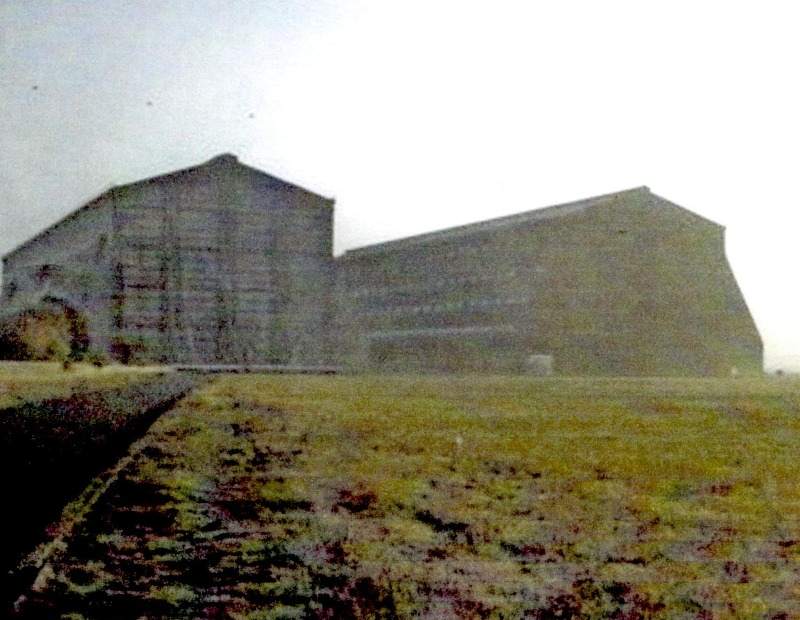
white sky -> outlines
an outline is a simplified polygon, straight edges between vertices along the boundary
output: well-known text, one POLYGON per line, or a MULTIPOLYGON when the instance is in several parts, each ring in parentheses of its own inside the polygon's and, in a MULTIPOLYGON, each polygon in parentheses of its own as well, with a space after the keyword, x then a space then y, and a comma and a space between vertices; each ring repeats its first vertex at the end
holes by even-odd
POLYGON ((727 226, 729 258, 765 341, 768 366, 800 369, 800 293, 793 273, 800 257, 796 243, 798 150, 800 144, 799 5, 791 2, 577 0, 496 2, 392 0, 334 1, 198 0, 2 0, 0 14, 0 254, 7 251, 109 186, 199 163, 221 152, 234 152, 245 162, 336 199, 336 253, 361 245, 640 185, 727 226))

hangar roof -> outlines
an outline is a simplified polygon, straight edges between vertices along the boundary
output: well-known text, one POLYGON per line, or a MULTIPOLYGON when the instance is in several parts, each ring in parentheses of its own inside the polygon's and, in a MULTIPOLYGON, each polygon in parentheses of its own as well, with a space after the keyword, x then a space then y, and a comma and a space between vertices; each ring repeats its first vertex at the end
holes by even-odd
POLYGON ((322 196, 300 186, 271 175, 263 171, 241 163, 235 155, 229 153, 225 153, 214 157, 204 163, 120 185, 113 185, 57 221, 3 255, 4 260, 38 239, 45 237, 53 230, 88 209, 101 204, 102 199, 122 191, 151 183, 155 183, 187 177, 199 171, 204 171, 214 167, 235 167, 241 170, 245 170, 266 180, 271 187, 282 188, 294 192, 302 192, 333 204, 333 199, 322 196))
POLYGON ((678 209, 708 224, 716 226, 720 225, 697 214, 653 194, 647 186, 638 187, 570 202, 459 226, 369 245, 347 251, 342 257, 354 257, 398 249, 413 245, 439 241, 446 241, 476 234, 488 233, 523 224, 532 224, 582 213, 591 208, 609 204, 621 198, 636 196, 652 197, 662 203, 678 209))
POLYGON ((236 155, 229 153, 223 153, 212 158, 204 163, 132 182, 113 187, 103 194, 141 185, 153 182, 160 182, 184 177, 199 171, 204 171, 214 167, 225 168, 223 167, 237 168, 251 173, 269 181, 270 185, 295 191, 306 193, 331 202, 332 200, 293 183, 269 174, 264 171, 242 163, 238 159, 236 155))

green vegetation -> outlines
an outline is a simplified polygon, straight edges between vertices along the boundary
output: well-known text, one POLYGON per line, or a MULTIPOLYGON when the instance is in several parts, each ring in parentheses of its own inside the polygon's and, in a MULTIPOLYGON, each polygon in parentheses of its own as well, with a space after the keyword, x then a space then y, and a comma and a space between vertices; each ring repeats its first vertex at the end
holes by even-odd
POLYGON ((86 317, 57 299, 47 297, 21 311, 16 313, 7 308, 0 316, 0 359, 34 361, 59 361, 65 363, 84 360, 89 348, 89 338, 86 317))
POLYGON ((90 362, 73 364, 66 371, 59 362, 0 362, 0 409, 16 406, 24 402, 68 396, 73 392, 84 390, 94 390, 120 388, 162 371, 160 367, 129 367, 116 365, 100 367, 94 365, 95 357, 90 362))
POLYGON ((70 356, 75 325, 65 313, 38 310, 22 313, 12 319, 0 322, 0 357, 9 359, 42 360, 64 360, 70 356))
POLYGON ((234 376, 220 378, 162 417, 139 445, 132 461, 76 534, 64 556, 53 563, 54 575, 29 604, 52 605, 62 613, 197 616, 218 613, 237 618, 299 617, 634 618, 789 618, 798 614, 800 558, 800 493, 795 463, 800 450, 800 383, 788 380, 582 380, 578 379, 234 376), (93 590, 87 566, 102 580, 104 592, 93 590))

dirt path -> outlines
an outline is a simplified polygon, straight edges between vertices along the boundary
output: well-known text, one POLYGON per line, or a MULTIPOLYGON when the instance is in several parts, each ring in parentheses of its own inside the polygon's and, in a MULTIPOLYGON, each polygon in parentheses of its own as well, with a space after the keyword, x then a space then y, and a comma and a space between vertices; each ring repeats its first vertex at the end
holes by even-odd
POLYGON ((69 396, 24 402, 12 407, 0 410, 0 470, 8 474, 3 479, 4 498, 13 509, 4 514, 4 533, 0 550, 0 568, 5 575, 0 582, 0 612, 10 604, 30 578, 28 570, 10 572, 45 536, 45 528, 59 517, 65 504, 77 496, 95 477, 120 459, 134 440, 145 433, 149 425, 198 383, 198 378, 171 374, 140 373, 141 379, 122 385, 93 390, 77 389, 69 396))
POLYGON ((352 581, 353 571, 337 540, 321 541, 311 534, 318 531, 311 503, 281 491, 295 459, 303 449, 281 450, 262 443, 259 431, 265 425, 282 425, 283 412, 264 408, 241 413, 234 404, 229 410, 222 406, 211 416, 196 416, 190 400, 164 415, 134 448, 133 456, 67 542, 67 549, 55 555, 40 574, 34 589, 17 605, 21 617, 51 616, 127 618, 184 617, 212 618, 233 617, 349 617, 374 604, 391 608, 370 580, 352 581), (270 608, 269 616, 253 613, 270 608))

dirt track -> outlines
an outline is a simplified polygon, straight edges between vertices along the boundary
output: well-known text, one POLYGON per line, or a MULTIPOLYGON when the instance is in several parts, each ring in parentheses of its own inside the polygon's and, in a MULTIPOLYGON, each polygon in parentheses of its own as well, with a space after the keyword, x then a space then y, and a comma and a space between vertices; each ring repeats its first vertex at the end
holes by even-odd
MULTIPOLYGON (((0 410, 0 469, 7 474, 2 481, 5 498, 14 509, 5 513, 5 534, 0 554, 0 569, 7 571, 17 564, 43 537, 43 529, 59 516, 65 503, 73 499, 98 473, 111 466, 124 454, 132 441, 142 435, 150 424, 197 383, 197 378, 170 374, 162 376, 147 376, 124 387, 92 391, 78 390, 69 396, 29 402, 0 410)), ((12 600, 21 584, 30 577, 28 570, 0 579, 0 606, 4 606, 12 600)))
POLYGON ((56 554, 42 572, 35 588, 17 606, 22 617, 75 613, 91 617, 127 618, 154 617, 242 617, 269 606, 277 617, 350 617, 375 606, 391 608, 391 604, 369 579, 353 580, 353 569, 338 542, 300 541, 298 554, 297 534, 315 530, 310 502, 278 496, 264 497, 264 485, 279 484, 302 448, 286 451, 260 444, 257 428, 263 424, 280 425, 284 413, 266 408, 242 417, 234 410, 203 421, 194 420, 189 405, 185 404, 164 415, 134 448, 133 457, 98 501, 68 543, 67 553, 56 554), (285 540, 294 537, 295 549, 288 549, 285 540))

